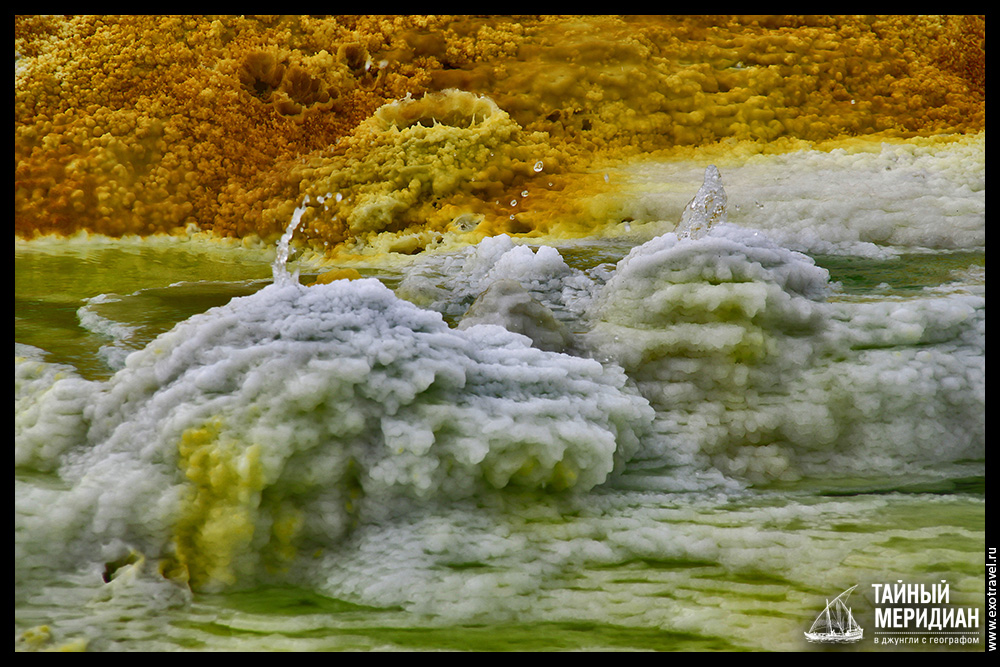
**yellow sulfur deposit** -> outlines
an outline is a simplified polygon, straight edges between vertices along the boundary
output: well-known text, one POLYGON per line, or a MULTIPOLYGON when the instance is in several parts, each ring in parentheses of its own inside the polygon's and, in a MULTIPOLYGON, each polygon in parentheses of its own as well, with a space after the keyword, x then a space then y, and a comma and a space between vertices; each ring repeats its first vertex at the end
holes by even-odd
POLYGON ((182 435, 178 447, 178 467, 185 481, 180 513, 173 526, 173 554, 158 562, 159 572, 163 577, 199 590, 213 590, 234 583, 241 575, 261 567, 270 572, 283 571, 297 553, 296 543, 305 520, 301 509, 269 487, 260 444, 244 446, 238 437, 227 432, 223 419, 215 419, 198 428, 187 429, 182 435))
POLYGON ((313 16, 15 17, 15 234, 22 237, 86 230, 109 235, 175 233, 195 227, 223 236, 275 240, 306 193, 324 199, 303 218, 303 238, 318 251, 415 253, 448 240, 472 240, 500 233, 530 235, 588 233, 598 224, 579 203, 606 186, 593 172, 598 165, 631 156, 727 144, 757 153, 850 138, 892 138, 981 132, 985 129, 985 16, 687 16, 625 17, 313 16))
POLYGON ((350 268, 334 268, 318 275, 316 279, 316 283, 324 284, 332 282, 335 280, 355 280, 363 277, 357 270, 350 268))
POLYGON ((192 586, 203 589, 234 583, 239 564, 235 562, 236 554, 247 550, 254 536, 256 513, 264 483, 259 446, 242 447, 238 442, 228 440, 220 433, 221 425, 213 423, 184 433, 179 446, 179 466, 190 484, 182 515, 175 528, 175 543, 176 557, 181 570, 186 570, 192 586))
POLYGON ((443 232, 478 232, 478 239, 484 234, 479 225, 489 227, 487 234, 529 232, 539 226, 524 220, 531 213, 512 212, 521 190, 534 189, 544 167, 535 168, 535 164, 556 164, 556 158, 550 154, 545 134, 528 135, 490 99, 459 90, 447 90, 384 105, 346 140, 339 154, 316 159, 290 172, 304 194, 325 199, 303 216, 302 235, 321 243, 379 243, 384 251, 411 254, 439 241, 443 232))
POLYGON ((81 652, 86 650, 88 642, 84 639, 73 639, 61 644, 54 644, 51 629, 48 625, 41 625, 24 630, 16 639, 17 650, 47 652, 81 652))

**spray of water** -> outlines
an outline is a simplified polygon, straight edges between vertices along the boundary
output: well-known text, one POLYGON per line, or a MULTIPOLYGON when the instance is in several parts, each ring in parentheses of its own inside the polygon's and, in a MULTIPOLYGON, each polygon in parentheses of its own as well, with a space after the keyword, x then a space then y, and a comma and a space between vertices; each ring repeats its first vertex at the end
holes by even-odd
POLYGON ((288 273, 287 264, 290 253, 290 242, 300 222, 309 202, 308 194, 303 201, 302 205, 296 208, 284 233, 277 244, 276 255, 272 267, 272 272, 274 283, 280 285, 285 285, 297 282, 298 273, 288 273))
POLYGON ((720 173, 716 166, 711 165, 706 168, 704 182, 702 186, 691 201, 686 205, 676 231, 679 238, 701 239, 714 224, 726 222, 726 214, 727 196, 724 190, 720 173))

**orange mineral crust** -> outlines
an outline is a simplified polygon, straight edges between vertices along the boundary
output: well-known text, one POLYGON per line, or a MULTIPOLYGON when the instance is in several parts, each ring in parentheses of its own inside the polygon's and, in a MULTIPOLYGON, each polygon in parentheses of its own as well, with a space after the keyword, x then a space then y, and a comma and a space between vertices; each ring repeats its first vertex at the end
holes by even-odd
POLYGON ((367 245, 394 252, 416 253, 448 235, 510 234, 588 233, 599 223, 578 210, 582 195, 605 187, 595 167, 641 156, 665 156, 700 148, 768 152, 869 139, 884 141, 985 131, 985 16, 218 16, 17 16, 15 20, 15 236, 70 235, 82 230, 111 236, 174 233, 195 228, 223 237, 275 239, 308 195, 310 204, 298 239, 325 253, 367 245))

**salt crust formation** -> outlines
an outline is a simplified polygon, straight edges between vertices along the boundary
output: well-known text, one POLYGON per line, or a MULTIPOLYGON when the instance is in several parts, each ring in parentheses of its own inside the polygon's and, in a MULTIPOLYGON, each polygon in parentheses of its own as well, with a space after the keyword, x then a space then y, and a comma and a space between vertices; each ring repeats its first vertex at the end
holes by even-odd
MULTIPOLYGON (((359 527, 381 524, 419 508, 463 502, 496 508, 534 493, 571 496, 608 485, 697 490, 818 475, 929 472, 985 455, 985 289, 972 281, 912 298, 869 302, 831 299, 829 275, 806 256, 777 245, 760 233, 725 223, 724 209, 695 205, 685 227, 700 230, 697 236, 669 232, 640 245, 600 280, 570 269, 546 250, 514 245, 506 236, 489 239, 465 254, 450 286, 455 295, 430 304, 462 303, 485 282, 541 318, 541 329, 517 333, 524 311, 510 307, 510 299, 480 299, 466 326, 451 329, 440 313, 402 300, 376 280, 338 280, 306 287, 287 279, 186 321, 126 359, 125 367, 107 382, 88 382, 39 362, 15 359, 15 462, 21 469, 56 471, 66 490, 39 489, 16 499, 17 561, 75 568, 82 561, 121 567, 150 558, 165 577, 204 591, 297 571, 307 554, 332 549, 359 527), (567 323, 576 334, 570 354, 542 350, 567 323), (655 477, 629 477, 630 468, 661 471, 655 477), (55 537, 64 548, 54 555, 48 546, 55 537)), ((710 167, 693 204, 724 201, 719 172, 710 167)), ((337 571, 314 564, 321 579, 337 571)))
MULTIPOLYGON (((979 456, 984 446, 985 351, 985 296, 979 280, 972 278, 971 287, 902 300, 859 302, 837 298, 837 287, 810 257, 777 244, 765 233, 727 223, 729 198, 717 167, 706 168, 702 186, 683 209, 675 229, 636 247, 610 271, 602 266, 588 273, 570 268, 553 248, 520 246, 507 237, 490 238, 463 252, 412 266, 396 293, 450 317, 495 322, 550 344, 569 331, 576 349, 621 366, 657 411, 656 427, 665 448, 652 455, 657 461, 720 470, 745 480, 794 479, 803 474, 917 468, 930 461, 979 456), (535 313, 539 331, 527 327, 516 304, 535 313), (494 288, 511 300, 491 295, 494 288)), ((942 229, 940 216, 925 226, 919 213, 900 234, 963 236, 962 224, 942 229)), ((965 154, 961 151, 941 162, 968 175, 965 154)), ((888 186, 884 197, 908 196, 910 177, 903 175, 901 194, 888 186)), ((980 205, 974 192, 968 204, 950 205, 956 212, 980 205)), ((817 243, 807 235, 798 237, 805 245, 817 243)))
POLYGON ((300 240, 323 254, 340 250, 415 253, 461 231, 465 243, 496 234, 553 234, 553 218, 560 217, 561 233, 587 234, 606 221, 579 210, 580 196, 602 192, 602 182, 584 173, 600 161, 717 145, 738 153, 773 152, 860 137, 886 139, 981 132, 985 127, 985 18, 980 16, 745 16, 579 17, 52 16, 15 18, 15 234, 24 237, 87 231, 115 236, 206 230, 213 235, 274 241, 303 195, 327 196, 325 209, 309 213, 300 240))
MULTIPOLYGON (((287 280, 182 324, 127 360, 112 381, 94 382, 15 350, 15 581, 46 582, 27 594, 111 625, 136 608, 157 623, 129 622, 127 632, 163 633, 156 610, 190 605, 196 593, 273 581, 301 584, 339 598, 469 621, 532 618, 634 622, 726 637, 733 616, 708 613, 717 582, 710 573, 703 613, 652 606, 604 577, 585 596, 565 573, 650 558, 715 564, 755 576, 763 566, 807 587, 835 587, 813 563, 836 562, 870 573, 884 548, 864 535, 872 525, 893 529, 893 503, 881 497, 759 507, 717 502, 752 484, 790 483, 802 476, 948 475, 985 456, 985 270, 970 269, 949 284, 906 297, 846 300, 802 251, 884 255, 897 245, 960 248, 985 245, 985 17, 95 17, 15 18, 15 235, 191 233, 274 243, 297 214, 296 241, 324 254, 410 254, 461 243, 466 249, 411 264, 396 295, 351 269, 330 271, 308 289, 287 280), (521 245, 518 238, 582 236, 643 223, 647 240, 615 266, 572 269, 553 247, 521 245), (629 192, 607 187, 605 166, 639 154, 654 160, 629 162, 629 192), (708 155, 717 157, 727 180, 711 169, 693 200, 708 155), (829 184, 846 183, 866 196, 838 197, 829 184)), ((84 648, 89 630, 64 643, 66 627, 36 627, 18 639, 40 647, 84 648)), ((922 538, 979 540, 980 531, 949 519, 947 525, 913 530, 922 538)), ((928 497, 927 512, 952 512, 951 497, 928 497)))
POLYGON ((618 234, 627 223, 641 240, 676 228, 691 199, 690 192, 703 178, 707 158, 725 174, 725 217, 729 222, 761 231, 778 244, 814 255, 844 255, 888 257, 913 248, 960 249, 985 248, 986 132, 945 141, 932 139, 889 142, 829 150, 806 149, 765 156, 702 155, 700 160, 686 159, 638 161, 613 174, 618 187, 590 200, 595 215, 618 221, 618 234))
MULTIPOLYGON (((342 281, 317 286, 275 285, 183 323, 128 359, 125 368, 106 384, 83 387, 71 379, 56 381, 37 403, 51 405, 65 398, 61 383, 70 383, 79 401, 25 414, 17 434, 18 464, 51 463, 49 444, 58 439, 67 449, 60 473, 74 485, 72 506, 81 514, 81 540, 97 539, 96 550, 142 535, 142 552, 172 557, 165 571, 182 572, 195 588, 212 588, 290 559, 300 548, 334 543, 356 523, 370 521, 416 502, 475 496, 506 487, 545 490, 588 489, 602 482, 634 452, 652 413, 644 399, 626 389, 622 372, 589 359, 545 352, 530 346, 529 340, 493 324, 452 331, 438 314, 399 300, 377 280, 342 281)), ((23 395, 36 395, 34 387, 22 386, 23 395)))
POLYGON ((930 462, 980 457, 985 451, 985 294, 974 292, 942 299, 935 295, 900 302, 858 303, 826 300, 831 295, 828 274, 807 257, 774 244, 761 233, 723 224, 696 240, 669 233, 633 250, 621 263, 596 302, 597 322, 588 334, 589 344, 620 364, 658 411, 658 430, 671 445, 661 456, 680 461, 705 459, 716 469, 747 479, 794 479, 804 473, 917 469, 930 462))

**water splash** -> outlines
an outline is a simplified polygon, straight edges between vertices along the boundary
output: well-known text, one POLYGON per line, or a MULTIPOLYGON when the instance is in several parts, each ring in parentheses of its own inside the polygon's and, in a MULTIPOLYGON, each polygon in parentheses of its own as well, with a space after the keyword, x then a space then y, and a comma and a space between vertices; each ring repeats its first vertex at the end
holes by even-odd
POLYGON ((277 244, 276 255, 272 267, 272 272, 274 283, 282 286, 298 282, 298 272, 290 273, 287 269, 287 264, 290 253, 290 242, 309 203, 309 197, 307 194, 301 206, 296 208, 284 233, 277 244))
POLYGON ((706 168, 703 184, 691 201, 685 206, 681 219, 677 227, 677 234, 679 238, 699 239, 703 237, 713 224, 726 222, 726 214, 727 196, 723 187, 720 172, 716 166, 711 165, 706 168))

